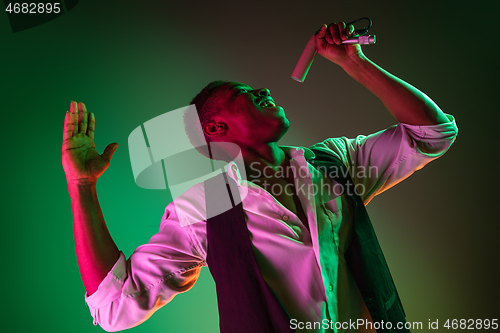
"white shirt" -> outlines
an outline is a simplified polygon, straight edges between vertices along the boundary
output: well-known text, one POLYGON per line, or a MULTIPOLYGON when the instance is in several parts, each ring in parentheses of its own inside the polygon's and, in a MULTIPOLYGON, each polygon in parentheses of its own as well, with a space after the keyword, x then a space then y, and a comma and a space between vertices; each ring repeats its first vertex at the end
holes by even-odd
MULTIPOLYGON (((315 155, 309 148, 281 147, 290 158, 290 165, 295 172, 295 187, 310 228, 310 232, 296 216, 260 186, 242 179, 236 164, 229 164, 228 173, 237 183, 241 193, 245 193, 243 207, 257 263, 262 274, 296 323, 319 323, 323 321, 343 322, 370 317, 343 257, 350 240, 351 208, 346 202, 345 196, 321 189, 327 188, 334 189, 335 184, 307 162, 315 155)), ((121 330, 137 325, 179 293, 189 290, 194 284, 205 262, 207 249, 204 186, 200 183, 192 187, 167 206, 158 231, 147 244, 138 247, 127 261, 122 252, 120 257, 94 294, 85 298, 94 319, 104 330, 121 330)), ((326 150, 339 158, 347 168, 365 205, 376 195, 390 188, 447 151, 459 133, 453 116, 447 115, 450 122, 431 126, 419 126, 400 123, 382 131, 367 136, 359 135, 354 140, 344 137, 328 139, 311 147, 326 150)), ((332 330, 319 327, 296 331, 311 332, 355 332, 348 329, 332 330)))

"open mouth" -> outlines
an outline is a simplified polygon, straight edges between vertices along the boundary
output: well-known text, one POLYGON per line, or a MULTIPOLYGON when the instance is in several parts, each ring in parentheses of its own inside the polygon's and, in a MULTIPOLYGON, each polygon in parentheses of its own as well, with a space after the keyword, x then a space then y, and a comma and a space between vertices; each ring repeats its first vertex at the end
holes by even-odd
POLYGON ((261 107, 275 107, 276 105, 271 99, 267 99, 263 101, 260 104, 261 107))

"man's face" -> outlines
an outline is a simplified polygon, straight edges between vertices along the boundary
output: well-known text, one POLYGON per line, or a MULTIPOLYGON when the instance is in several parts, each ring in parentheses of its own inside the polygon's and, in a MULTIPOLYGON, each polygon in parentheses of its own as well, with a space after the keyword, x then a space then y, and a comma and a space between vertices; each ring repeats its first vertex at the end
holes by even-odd
POLYGON ((289 127, 289 122, 285 115, 284 110, 281 106, 277 106, 270 94, 269 90, 264 88, 254 90, 249 86, 245 84, 236 82, 230 82, 219 87, 216 97, 222 111, 213 120, 223 122, 227 126, 226 137, 227 141, 248 145, 272 142, 276 142, 285 134, 289 127))

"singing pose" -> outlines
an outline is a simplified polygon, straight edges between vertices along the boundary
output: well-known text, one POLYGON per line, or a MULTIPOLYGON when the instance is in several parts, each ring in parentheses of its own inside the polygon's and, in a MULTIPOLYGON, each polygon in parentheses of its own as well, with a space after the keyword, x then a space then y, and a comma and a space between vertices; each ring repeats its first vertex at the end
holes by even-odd
MULTIPOLYGON (((240 204, 218 216, 207 214, 217 203, 206 182, 195 185, 167 206, 158 231, 147 244, 138 247, 128 259, 118 249, 107 229, 96 194, 96 181, 106 169, 118 144, 109 144, 102 155, 97 153, 94 143, 95 117, 83 103, 72 102, 65 119, 62 159, 72 203, 76 251, 82 278, 87 292, 85 298, 96 324, 109 331, 122 330, 140 324, 179 293, 188 291, 195 283, 203 266, 209 266, 217 286, 221 332, 407 332, 403 308, 364 206, 376 195, 388 189, 446 152, 454 141, 458 132, 453 116, 443 113, 431 99, 419 90, 384 70, 365 57, 359 45, 340 43, 351 35, 353 28, 341 22, 322 26, 315 36, 318 53, 340 67, 350 76, 378 97, 398 124, 366 136, 329 138, 310 147, 286 147, 277 145, 290 126, 283 109, 266 88, 256 89, 239 82, 215 81, 206 86, 190 103, 196 105, 201 125, 201 137, 212 146, 225 141, 237 145, 243 159, 243 165, 230 162, 224 180, 235 194, 246 192, 240 204), (348 323, 359 319, 366 323, 355 327, 348 323), (246 178, 241 177, 241 168, 245 168, 246 178)), ((322 119, 313 119, 311 123, 333 121, 333 115, 325 113, 322 119)))

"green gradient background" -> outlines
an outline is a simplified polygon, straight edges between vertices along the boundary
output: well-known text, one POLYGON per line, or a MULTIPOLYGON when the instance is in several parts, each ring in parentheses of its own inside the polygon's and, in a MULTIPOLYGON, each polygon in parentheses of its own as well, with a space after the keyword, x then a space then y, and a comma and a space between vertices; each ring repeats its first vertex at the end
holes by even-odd
MULTIPOLYGON (((71 208, 60 156, 64 114, 71 100, 82 101, 97 115, 96 144, 100 152, 110 141, 120 143, 110 167, 99 182, 99 198, 111 233, 120 249, 128 256, 155 233, 169 198, 165 191, 144 190, 135 185, 128 156, 127 137, 134 128, 160 114, 186 105, 209 80, 229 79, 271 89, 274 99, 285 108, 293 127, 280 144, 309 145, 332 136, 349 136, 373 133, 396 123, 379 101, 336 66, 318 56, 304 85, 288 78, 310 35, 324 23, 368 16, 375 22, 370 32, 377 35, 377 45, 364 47, 365 54, 379 65, 424 91, 446 112, 455 115, 461 133, 448 153, 394 188, 375 199, 368 207, 410 321, 499 318, 499 221, 495 199, 498 187, 498 151, 494 135, 498 119, 498 45, 488 43, 497 31, 492 26, 499 13, 497 1, 466 3, 429 1, 409 2, 395 1, 317 1, 307 4, 303 1, 240 2, 230 1, 168 3, 157 1, 81 1, 72 11, 53 21, 13 35, 5 13, 0 14, 1 61, 2 161, 2 332, 97 332, 83 299, 84 288, 79 276, 73 242, 71 208)), ((193 290, 179 296, 132 332, 219 332, 214 282, 205 268, 193 290)))

